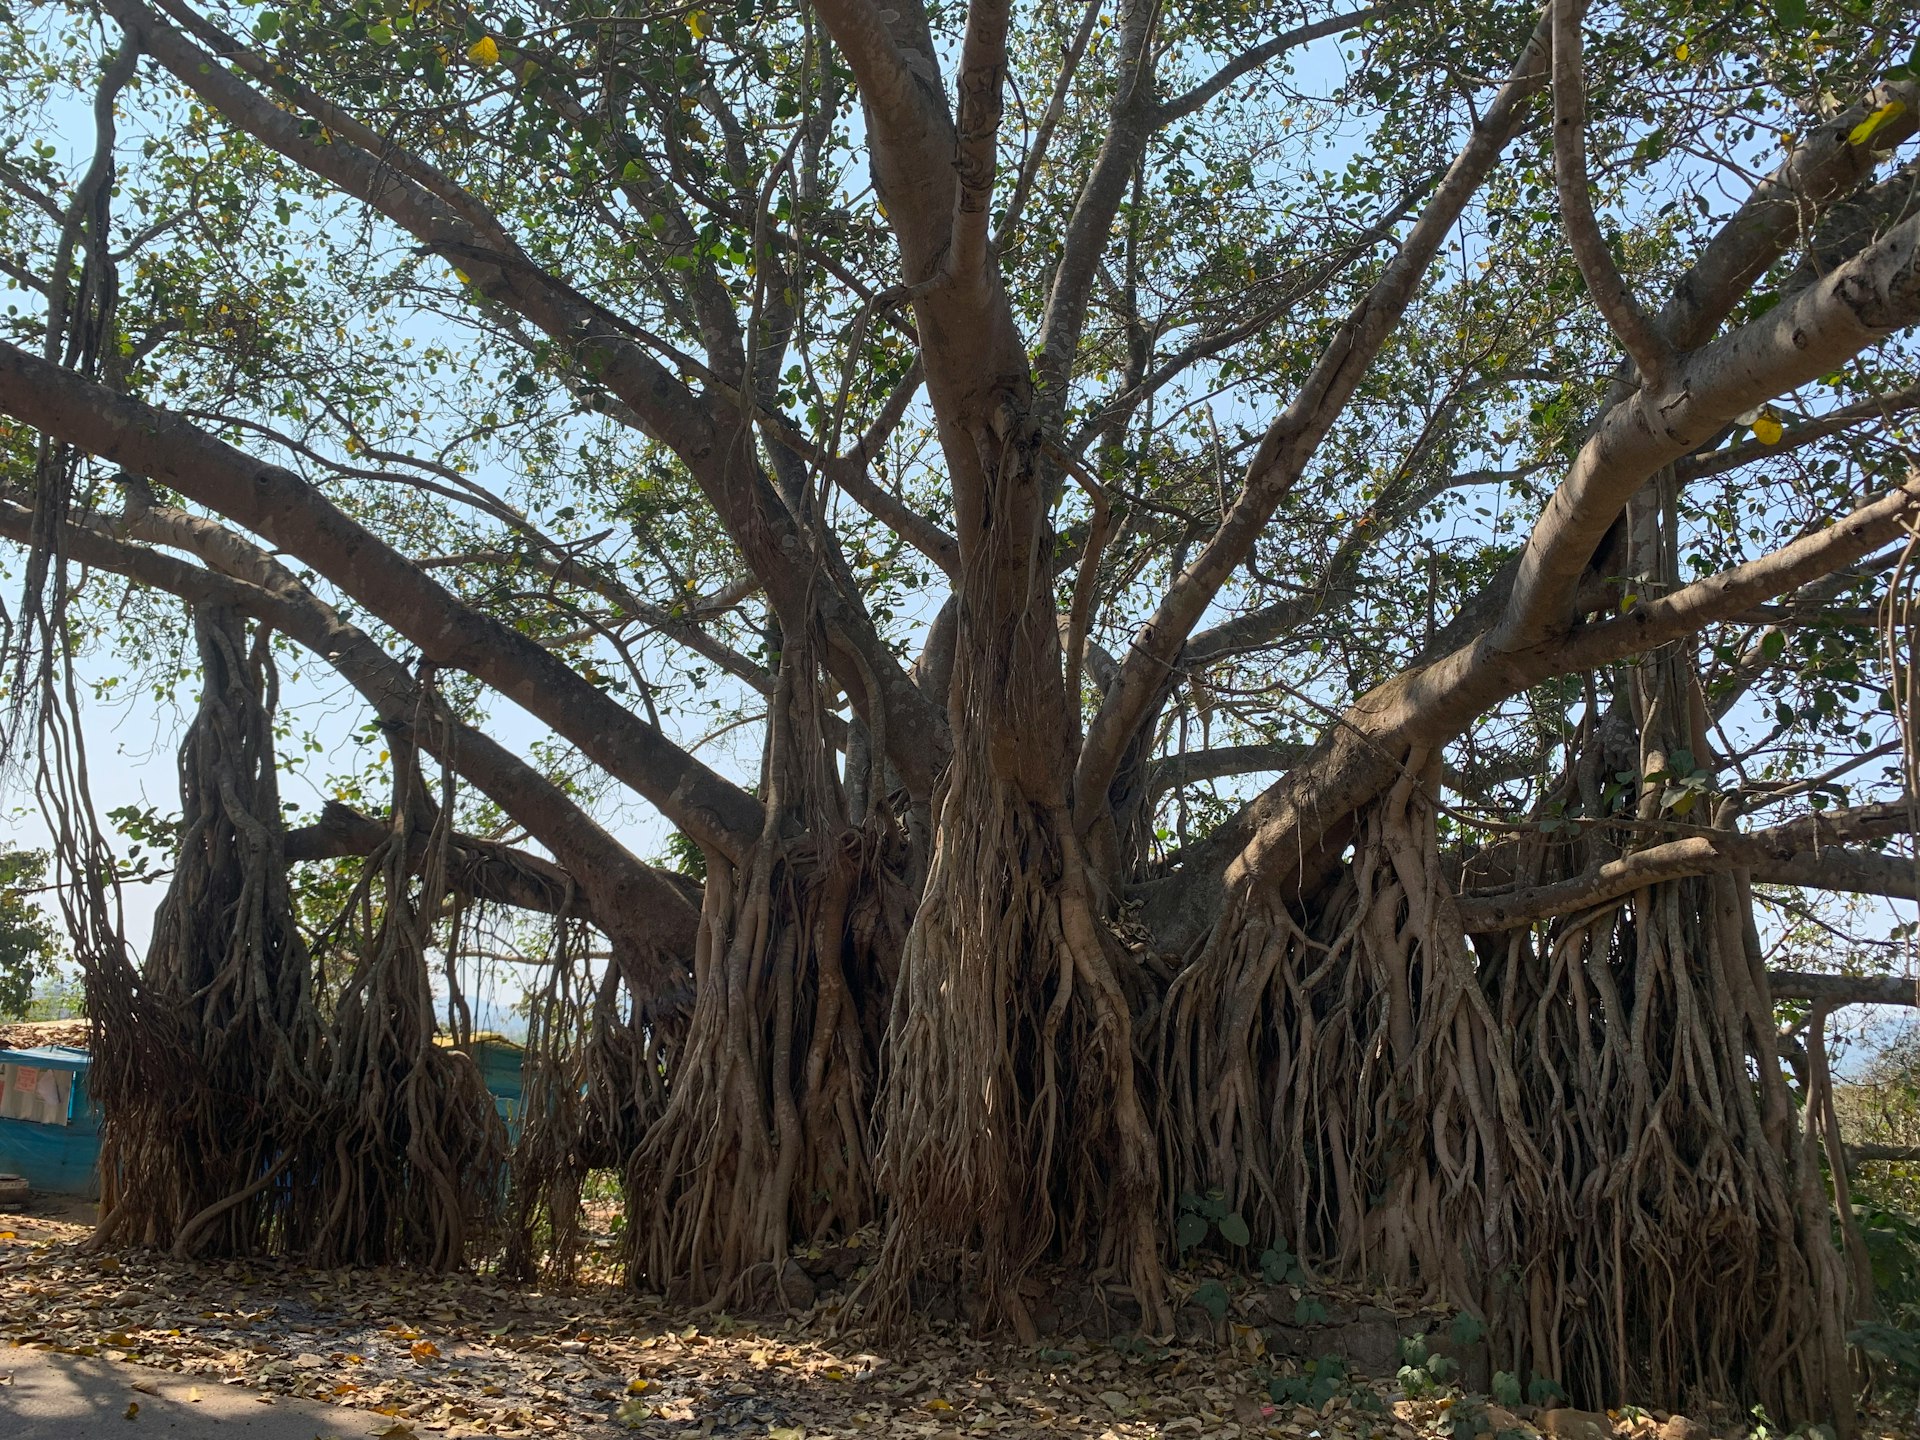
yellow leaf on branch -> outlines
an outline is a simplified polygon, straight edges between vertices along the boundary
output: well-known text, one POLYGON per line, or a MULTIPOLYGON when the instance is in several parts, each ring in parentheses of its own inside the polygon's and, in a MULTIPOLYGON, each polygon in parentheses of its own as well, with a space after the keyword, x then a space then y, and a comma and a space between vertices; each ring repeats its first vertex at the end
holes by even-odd
POLYGON ((1906 104, 1896 98, 1880 106, 1849 132, 1848 139, 1851 145, 1867 145, 1874 135, 1887 124, 1906 112, 1906 104))
POLYGON ((479 65, 486 67, 497 64, 501 57, 497 42, 491 35, 484 36, 469 47, 467 54, 470 60, 479 65))

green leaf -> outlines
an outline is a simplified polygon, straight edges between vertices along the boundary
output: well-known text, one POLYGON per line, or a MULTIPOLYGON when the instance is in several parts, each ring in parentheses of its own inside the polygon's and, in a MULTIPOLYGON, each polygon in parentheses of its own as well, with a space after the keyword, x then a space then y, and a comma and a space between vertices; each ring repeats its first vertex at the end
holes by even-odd
POLYGON ((1478 1318, 1467 1312, 1463 1311, 1456 1315, 1449 1328, 1449 1335, 1455 1344, 1463 1347, 1478 1343, 1486 1334, 1486 1327, 1478 1318))
POLYGON ((1196 1289, 1192 1299, 1208 1312, 1215 1321, 1222 1320, 1227 1313, 1229 1298, 1224 1286, 1218 1281, 1208 1280, 1196 1289))
POLYGON ((1232 1212, 1220 1218, 1218 1228, 1223 1238, 1231 1244, 1238 1246, 1247 1246, 1250 1242, 1250 1231, 1246 1222, 1238 1212, 1232 1212))
POLYGON ((264 11, 256 20, 253 32, 256 38, 262 41, 271 41, 280 33, 283 17, 278 11, 264 11))
POLYGON ((1546 1377, 1535 1377, 1528 1386, 1528 1403, 1542 1408, 1557 1400, 1563 1401, 1567 1398, 1566 1393, 1555 1381, 1546 1377))
POLYGON ((1263 1251, 1258 1261, 1263 1278, 1270 1284, 1281 1284, 1286 1278, 1292 1265, 1292 1256, 1283 1246, 1263 1251))
POLYGON ((1523 1398, 1523 1390, 1517 1375, 1511 1372, 1497 1371, 1492 1377, 1491 1392, 1494 1399, 1503 1406, 1510 1408, 1521 1403, 1523 1398))
POLYGON ((1316 1410, 1323 1406, 1337 1394, 1343 1384, 1344 1376, 1339 1372, 1321 1368, 1316 1373, 1306 1392, 1305 1403, 1316 1410))
POLYGON ((1181 1252, 1191 1249, 1205 1239, 1207 1232, 1207 1224, 1199 1215, 1189 1211, 1181 1215, 1176 1224, 1176 1247, 1181 1252))

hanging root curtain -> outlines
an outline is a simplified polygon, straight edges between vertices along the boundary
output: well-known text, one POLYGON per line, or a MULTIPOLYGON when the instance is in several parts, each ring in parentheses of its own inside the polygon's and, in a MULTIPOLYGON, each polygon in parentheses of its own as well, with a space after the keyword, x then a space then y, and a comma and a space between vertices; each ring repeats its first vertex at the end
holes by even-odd
MULTIPOLYGON (((908 903, 901 878, 906 848, 904 830, 882 802, 854 821, 825 729, 826 691, 814 636, 790 635, 782 650, 763 779, 766 829, 741 868, 710 855, 695 953, 693 1010, 666 1035, 665 1103, 625 1165, 631 1263, 636 1277, 662 1290, 711 1303, 769 1303, 788 1299, 790 1246, 850 1236, 878 1216, 869 1139, 885 1008, 893 985, 908 903)), ((888 788, 878 775, 858 778, 877 797, 888 788)))
POLYGON ((274 676, 268 637, 225 609, 200 608, 193 614, 205 692, 180 750, 182 814, 178 863, 157 917, 146 965, 90 964, 87 999, 95 1033, 94 1092, 103 1110, 101 1243, 169 1246, 177 1254, 278 1254, 314 1263, 415 1263, 442 1269, 460 1263, 497 1208, 503 1132, 474 1065, 437 1044, 425 953, 443 902, 448 806, 441 805, 419 874, 409 873, 407 824, 422 790, 411 746, 397 749, 394 836, 373 856, 320 953, 342 972, 331 976, 300 935, 288 886, 273 749, 274 676))
POLYGON ((314 1223, 316 1194, 307 1183, 324 1081, 323 1022, 315 1004, 312 959, 295 923, 284 858, 272 731, 276 685, 265 631, 249 639, 242 619, 225 609, 196 609, 193 620, 204 677, 202 699, 180 749, 181 826, 177 868, 156 916, 147 962, 136 975, 127 964, 98 966, 88 974, 88 1004, 95 1035, 91 1088, 103 1111, 101 1242, 170 1246, 184 1254, 299 1253, 314 1223))

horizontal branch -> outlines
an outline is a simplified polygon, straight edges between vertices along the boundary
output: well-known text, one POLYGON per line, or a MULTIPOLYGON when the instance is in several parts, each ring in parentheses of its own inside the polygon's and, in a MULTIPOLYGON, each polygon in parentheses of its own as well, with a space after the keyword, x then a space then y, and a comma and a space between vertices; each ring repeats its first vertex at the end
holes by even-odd
POLYGON ((1786 454, 1801 447, 1842 432, 1866 420, 1892 420, 1920 406, 1920 384, 1915 384, 1843 406, 1786 428, 1781 438, 1771 445, 1754 438, 1684 459, 1675 465, 1675 475, 1682 485, 1786 454))
POLYGON ((1688 877, 1744 870, 1756 881, 1908 899, 1920 898, 1912 859, 1850 849, 1797 849, 1784 846, 1776 832, 1724 833, 1686 837, 1634 851, 1565 881, 1502 894, 1461 896, 1458 907, 1470 933, 1506 931, 1557 916, 1573 914, 1617 900, 1647 886, 1688 877))
POLYGON ((1768 974, 1771 992, 1775 1000, 1789 999, 1812 1000, 1837 1005, 1867 1004, 1920 1007, 1920 981, 1894 976, 1853 976, 1806 972, 1773 971, 1768 974))
MULTIPOLYGON (((542 914, 591 918, 588 902, 565 870, 551 861, 527 851, 462 834, 451 836, 447 860, 449 888, 472 899, 508 905, 542 914)), ((285 857, 292 862, 371 856, 392 837, 392 826, 337 801, 327 800, 317 821, 285 832, 285 857)), ((423 853, 430 837, 419 830, 410 839, 417 860, 423 853)))
MULTIPOLYGON (((62 550, 75 563, 120 575, 195 604, 221 604, 263 622, 323 658, 361 695, 385 724, 396 727, 492 800, 554 855, 587 898, 594 921, 615 944, 637 985, 663 995, 683 985, 699 913, 675 884, 633 856, 556 785, 488 736, 458 720, 436 699, 425 696, 407 668, 310 592, 272 559, 209 521, 185 517, 166 529, 170 542, 241 574, 191 564, 145 545, 127 543, 93 526, 68 523, 61 534, 62 550)), ((33 534, 33 511, 0 499, 0 536, 25 545, 33 534)), ((145 517, 140 524, 160 524, 166 517, 145 517)))
POLYGON ((1849 1168, 1861 1163, 1909 1163, 1920 1162, 1920 1147, 1877 1144, 1860 1144, 1846 1146, 1846 1157, 1849 1168))
POLYGON ((681 830, 736 860, 746 854, 761 832, 760 802, 705 766, 531 639, 467 605, 295 473, 261 462, 174 415, 86 380, 10 345, 0 344, 0 411, 82 450, 157 480, 297 557, 420 648, 422 655, 438 666, 467 671, 547 724, 615 778, 648 799, 681 830))
POLYGON ((1155 798, 1171 789, 1210 780, 1285 769, 1306 753, 1308 746, 1298 742, 1274 742, 1216 747, 1160 757, 1149 764, 1147 789, 1155 798))
POLYGON ((1920 516, 1920 471, 1914 471, 1903 485, 1836 522, 1756 559, 1637 605, 1625 614, 1578 628, 1560 649, 1562 673, 1593 667, 1638 654, 1691 634, 1711 622, 1737 618, 1759 604, 1836 571, 1908 532, 1920 516))

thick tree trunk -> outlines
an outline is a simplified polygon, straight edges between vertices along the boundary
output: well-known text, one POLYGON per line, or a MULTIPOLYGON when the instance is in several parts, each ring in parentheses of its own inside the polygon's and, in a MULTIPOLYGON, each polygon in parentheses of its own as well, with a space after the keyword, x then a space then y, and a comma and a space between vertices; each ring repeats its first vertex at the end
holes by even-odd
POLYGON ((811 638, 790 637, 781 654, 764 774, 765 832, 739 869, 712 852, 694 963, 694 1006, 671 1054, 666 1103, 625 1164, 634 1274, 663 1290, 722 1303, 778 1301, 791 1242, 848 1237, 877 1216, 869 1137, 883 1026, 911 901, 901 886, 910 848, 904 831, 885 806, 870 806, 859 827, 850 822, 825 724, 827 683, 811 638))
POLYGON ((1010 686, 963 604, 952 708, 956 756, 937 800, 933 864, 907 941, 890 1030, 880 1178, 889 1223, 874 1298, 883 1318, 903 1318, 918 1280, 955 1283, 986 1301, 979 1319, 1009 1320, 1026 1336, 1034 1333, 1021 1284, 1043 1255, 1112 1270, 1130 1287, 1150 1328, 1165 1328, 1156 1156, 1136 1068, 1128 976, 1137 966, 1105 925, 1097 884, 1066 811, 1065 770, 1045 768, 1046 736, 1058 737, 1061 693, 1056 649, 1049 670, 1010 686))
POLYGON ((103 1111, 99 1244, 133 1243, 230 1254, 284 1248, 303 1237, 312 1215, 305 1193, 282 1199, 272 1185, 305 1157, 311 1117, 321 1104, 323 1021, 314 1002, 310 955, 296 925, 285 873, 272 733, 273 681, 264 637, 250 645, 244 624, 229 610, 199 609, 193 618, 204 674, 204 695, 179 754, 182 822, 178 865, 156 917, 148 961, 138 974, 117 955, 90 958, 85 982, 96 1043, 90 1086, 103 1111))

